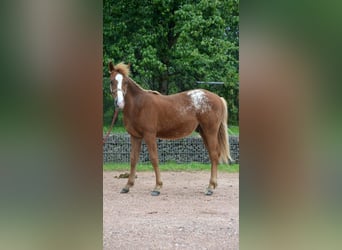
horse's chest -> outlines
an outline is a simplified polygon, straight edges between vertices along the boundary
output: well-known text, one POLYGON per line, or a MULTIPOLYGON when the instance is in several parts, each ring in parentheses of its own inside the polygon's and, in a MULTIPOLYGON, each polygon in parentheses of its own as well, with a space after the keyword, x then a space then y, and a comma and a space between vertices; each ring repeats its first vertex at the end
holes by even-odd
POLYGON ((143 132, 140 127, 136 125, 136 120, 129 118, 128 118, 124 116, 124 119, 123 119, 126 130, 130 135, 137 137, 142 137, 143 133, 141 132, 143 132))
POLYGON ((125 126, 126 129, 129 134, 133 136, 138 138, 142 137, 142 133, 141 132, 137 130, 132 127, 128 126, 125 126))

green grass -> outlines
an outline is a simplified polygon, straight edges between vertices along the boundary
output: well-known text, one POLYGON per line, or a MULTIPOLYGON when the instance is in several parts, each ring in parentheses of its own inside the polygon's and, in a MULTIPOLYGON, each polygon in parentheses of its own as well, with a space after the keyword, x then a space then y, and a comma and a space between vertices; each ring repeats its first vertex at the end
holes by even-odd
MULTIPOLYGON (((159 165, 160 170, 163 171, 210 171, 210 164, 194 163, 190 163, 180 164, 169 162, 171 163, 164 163, 159 165)), ((117 171, 129 171, 130 167, 130 163, 107 163, 103 165, 103 170, 108 171, 116 170, 117 171)), ((224 164, 220 164, 218 168, 219 171, 227 172, 232 173, 238 173, 239 171, 239 164, 234 164, 230 165, 224 164)), ((153 171, 153 167, 148 163, 141 163, 137 165, 137 171, 153 171)))
POLYGON ((232 126, 228 126, 229 135, 239 135, 239 126, 235 126, 231 125, 232 126))
MULTIPOLYGON (((126 133, 126 129, 122 126, 114 126, 111 132, 112 133, 126 133)), ((110 127, 110 125, 106 126, 104 126, 103 129, 103 133, 107 133, 110 127)))

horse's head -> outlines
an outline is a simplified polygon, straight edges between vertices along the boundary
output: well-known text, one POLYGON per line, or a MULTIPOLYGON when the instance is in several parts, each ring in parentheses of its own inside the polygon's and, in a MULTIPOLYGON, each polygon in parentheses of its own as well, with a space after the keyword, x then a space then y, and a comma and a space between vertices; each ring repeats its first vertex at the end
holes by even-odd
POLYGON ((127 84, 125 80, 126 76, 127 78, 129 74, 129 65, 124 64, 120 63, 114 66, 112 62, 109 63, 110 81, 110 90, 113 97, 115 101, 116 106, 117 106, 121 109, 123 109, 125 104, 124 100, 124 96, 126 92, 127 88, 127 84))

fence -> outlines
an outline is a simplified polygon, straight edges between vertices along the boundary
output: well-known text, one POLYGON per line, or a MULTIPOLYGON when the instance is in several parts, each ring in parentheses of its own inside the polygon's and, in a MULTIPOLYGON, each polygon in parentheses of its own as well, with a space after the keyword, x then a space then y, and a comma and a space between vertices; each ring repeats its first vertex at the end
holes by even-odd
MULTIPOLYGON (((192 136, 181 139, 175 140, 167 140, 157 139, 159 163, 169 162, 184 163, 193 162, 208 163, 210 162, 207 150, 206 149, 200 136, 192 136)), ((103 148, 103 163, 116 162, 130 162, 130 150, 131 146, 130 142, 130 138, 128 134, 116 134, 109 136, 103 148)), ((239 137, 235 136, 229 136, 231 157, 239 164, 239 137)), ((149 162, 149 157, 147 147, 145 143, 143 142, 140 154, 140 162, 149 162)))

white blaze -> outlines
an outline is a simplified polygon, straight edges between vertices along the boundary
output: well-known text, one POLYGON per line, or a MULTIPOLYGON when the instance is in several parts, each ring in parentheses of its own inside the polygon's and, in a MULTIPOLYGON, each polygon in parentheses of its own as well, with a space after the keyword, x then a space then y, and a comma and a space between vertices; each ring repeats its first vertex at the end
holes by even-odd
POLYGON ((118 82, 117 87, 117 95, 118 101, 117 99, 117 104, 121 109, 123 108, 125 103, 124 104, 124 100, 122 88, 122 84, 123 76, 121 74, 117 74, 115 78, 118 82))

